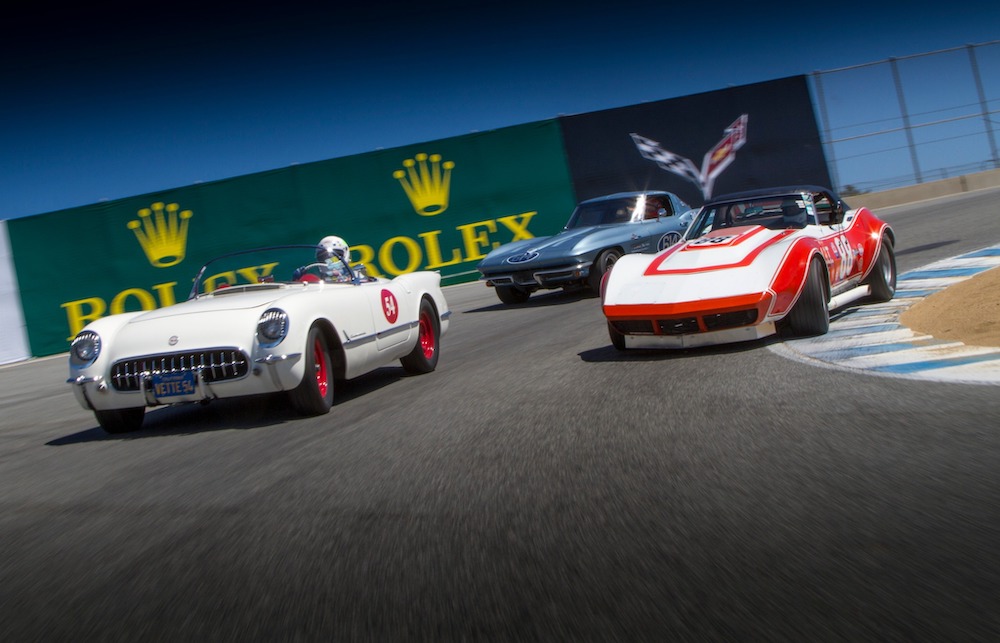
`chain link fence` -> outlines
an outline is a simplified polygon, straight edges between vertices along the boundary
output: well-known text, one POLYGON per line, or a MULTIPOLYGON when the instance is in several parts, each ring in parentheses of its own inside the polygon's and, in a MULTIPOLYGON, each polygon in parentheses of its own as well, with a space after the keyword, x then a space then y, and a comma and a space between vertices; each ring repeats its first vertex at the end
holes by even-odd
POLYGON ((1000 116, 1000 40, 812 73, 811 78, 831 179, 843 195, 878 191, 1000 168, 997 132, 1000 116))

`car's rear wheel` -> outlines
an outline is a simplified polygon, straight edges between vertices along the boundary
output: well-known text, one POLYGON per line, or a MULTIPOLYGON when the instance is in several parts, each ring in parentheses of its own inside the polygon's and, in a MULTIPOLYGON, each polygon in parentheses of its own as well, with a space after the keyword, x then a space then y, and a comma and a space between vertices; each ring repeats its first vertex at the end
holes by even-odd
POLYGON ((138 430, 142 425, 145 411, 145 407, 134 407, 134 408, 103 410, 95 410, 95 415, 98 422, 105 431, 110 434, 115 434, 131 432, 138 430))
POLYGON ((893 246, 890 238, 884 237, 882 243, 876 263, 869 280, 872 300, 883 302, 891 300, 895 293, 896 287, 896 266, 893 246))
POLYGON ((613 347, 620 351, 625 351, 627 347, 626 347, 624 334, 614 328, 613 324, 610 321, 607 323, 608 331, 613 347))
POLYGON ((588 278, 588 286, 592 292, 599 295, 601 287, 601 282, 605 273, 609 271, 621 256, 621 252, 614 248, 605 250, 600 253, 592 264, 588 278))
POLYGON ((415 345, 411 352, 399 360, 406 372, 416 374, 427 373, 435 370, 439 354, 440 328, 440 321, 431 303, 425 297, 421 302, 418 320, 418 337, 415 345))
POLYGON ((517 304, 525 302, 530 296, 530 292, 515 286, 495 286, 496 293, 501 302, 508 304, 517 304))
POLYGON ((326 337, 319 327, 313 325, 308 334, 303 357, 305 366, 302 380, 298 386, 289 393, 291 404, 301 415, 321 415, 327 413, 332 406, 334 394, 334 382, 332 362, 326 337))
POLYGON ((781 324, 788 335, 799 337, 805 337, 825 334, 829 329, 829 314, 824 279, 823 268, 818 260, 814 259, 810 262, 808 277, 798 300, 781 324))

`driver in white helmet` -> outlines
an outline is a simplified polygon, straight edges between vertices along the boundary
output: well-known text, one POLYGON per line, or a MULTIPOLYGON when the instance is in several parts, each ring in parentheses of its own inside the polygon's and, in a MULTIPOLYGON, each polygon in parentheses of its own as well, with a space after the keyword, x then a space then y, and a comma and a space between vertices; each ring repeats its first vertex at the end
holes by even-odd
POLYGON ((343 238, 331 235, 325 237, 317 244, 316 255, 316 263, 309 266, 304 266, 293 272, 293 280, 299 280, 303 278, 309 268, 317 267, 325 282, 350 282, 354 279, 361 281, 375 281, 375 279, 368 276, 364 265, 359 264, 350 268, 348 267, 351 261, 351 249, 343 238))
POLYGON ((325 280, 329 282, 351 281, 351 274, 347 267, 350 261, 350 249, 345 240, 338 236, 326 236, 317 244, 316 257, 317 262, 324 264, 322 271, 325 280))
POLYGON ((350 249, 345 240, 337 236, 326 236, 317 244, 315 253, 316 263, 301 267, 295 270, 292 276, 293 280, 312 281, 317 280, 316 271, 320 274, 324 282, 349 282, 353 278, 348 265, 350 261, 350 249))

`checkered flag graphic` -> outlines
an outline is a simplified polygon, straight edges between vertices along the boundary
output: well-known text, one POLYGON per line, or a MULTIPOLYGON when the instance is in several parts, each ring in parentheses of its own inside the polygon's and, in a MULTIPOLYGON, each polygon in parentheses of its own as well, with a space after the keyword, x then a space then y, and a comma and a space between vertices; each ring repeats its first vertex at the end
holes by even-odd
POLYGON ((661 168, 667 171, 678 175, 691 181, 701 188, 702 180, 699 170, 691 160, 661 148, 658 142, 635 133, 630 134, 641 155, 645 158, 653 161, 661 168))

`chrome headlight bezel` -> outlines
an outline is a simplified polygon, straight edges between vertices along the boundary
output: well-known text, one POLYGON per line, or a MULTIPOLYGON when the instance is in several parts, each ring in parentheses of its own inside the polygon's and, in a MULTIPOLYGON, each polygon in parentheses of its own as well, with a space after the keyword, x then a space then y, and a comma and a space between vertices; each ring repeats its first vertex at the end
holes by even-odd
POLYGON ((263 312, 257 324, 257 340, 260 346, 264 348, 271 348, 282 342, 287 335, 289 327, 288 320, 288 316, 286 312, 277 308, 270 308, 263 312))
POLYGON ((78 333, 71 343, 70 350, 70 364, 77 368, 83 368, 89 366, 95 362, 101 354, 102 342, 100 337, 96 332, 86 330, 78 333))

